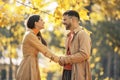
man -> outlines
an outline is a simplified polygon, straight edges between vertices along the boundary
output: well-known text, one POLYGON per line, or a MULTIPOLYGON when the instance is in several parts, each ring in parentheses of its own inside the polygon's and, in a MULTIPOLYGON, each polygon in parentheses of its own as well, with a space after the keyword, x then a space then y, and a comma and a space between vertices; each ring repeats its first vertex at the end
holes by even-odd
POLYGON ((79 18, 79 13, 73 10, 70 10, 66 11, 63 15, 63 24, 65 25, 66 29, 66 30, 70 30, 70 34, 69 32, 66 40, 67 41, 66 44, 66 55, 64 58, 63 55, 60 59, 59 64, 63 66, 64 66, 62 78, 62 80, 92 80, 91 77, 91 72, 89 62, 90 55, 91 49, 91 41, 90 37, 84 30, 80 25, 79 27, 80 16, 79 18))

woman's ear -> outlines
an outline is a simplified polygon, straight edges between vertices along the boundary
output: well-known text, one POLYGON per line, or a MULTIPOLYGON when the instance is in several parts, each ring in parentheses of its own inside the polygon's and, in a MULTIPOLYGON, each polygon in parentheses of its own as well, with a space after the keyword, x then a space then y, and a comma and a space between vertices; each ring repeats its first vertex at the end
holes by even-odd
POLYGON ((35 24, 36 27, 37 22, 33 23, 35 24))

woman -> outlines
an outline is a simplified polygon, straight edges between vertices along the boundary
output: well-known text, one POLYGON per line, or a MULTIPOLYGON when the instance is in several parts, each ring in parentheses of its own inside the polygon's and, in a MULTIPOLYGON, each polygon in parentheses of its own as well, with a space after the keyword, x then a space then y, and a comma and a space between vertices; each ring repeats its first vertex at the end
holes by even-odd
POLYGON ((55 62, 58 62, 59 61, 59 57, 58 57, 53 54, 52 53, 46 46, 46 43, 44 39, 42 38, 41 33, 39 33, 42 28, 43 30, 44 26, 44 21, 41 19, 39 15, 33 15, 29 17, 26 23, 27 29, 23 38, 22 45, 22 49, 24 58, 23 59, 17 71, 16 80, 41 80, 39 71, 37 58, 37 54, 40 52, 45 56, 49 58, 55 62))

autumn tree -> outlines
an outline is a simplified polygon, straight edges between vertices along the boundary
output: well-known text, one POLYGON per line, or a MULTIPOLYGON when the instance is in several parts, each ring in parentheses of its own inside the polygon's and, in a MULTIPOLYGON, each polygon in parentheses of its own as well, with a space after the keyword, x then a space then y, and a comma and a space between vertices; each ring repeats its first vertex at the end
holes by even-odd
MULTIPOLYGON (((45 30, 42 31, 43 35, 43 36, 47 41, 50 48, 58 54, 64 54, 65 50, 65 45, 64 47, 65 41, 65 36, 66 32, 61 22, 62 22, 62 15, 64 11, 71 9, 76 10, 79 12, 81 21, 80 24, 81 25, 85 28, 87 32, 91 32, 92 44, 91 64, 93 79, 100 80, 104 80, 102 79, 109 80, 113 80, 111 79, 117 80, 120 78, 119 75, 120 65, 118 61, 120 60, 120 34, 119 30, 120 30, 119 26, 120 18, 120 0, 103 0, 105 1, 99 0, 48 0, 50 1, 44 0, 16 0, 0 0, 0 58, 1 58, 5 57, 10 58, 10 64, 11 62, 10 68, 11 70, 11 65, 13 65, 11 59, 17 59, 19 56, 16 50, 21 44, 22 39, 25 31, 25 27, 24 22, 27 17, 32 14, 40 14, 40 15, 45 21, 45 30), (49 9, 52 5, 54 8, 52 11, 49 9)), ((45 78, 41 78, 43 79, 45 80, 45 78)))
POLYGON ((119 0, 107 0, 103 1, 99 0, 90 0, 90 5, 86 7, 90 10, 90 19, 91 24, 86 24, 89 26, 91 26, 90 29, 92 31, 93 47, 93 51, 92 55, 95 57, 92 57, 93 61, 94 61, 96 57, 100 57, 98 59, 100 58, 100 62, 98 63, 96 63, 95 68, 94 66, 93 71, 96 73, 92 74, 97 77, 98 80, 98 77, 102 77, 100 78, 102 79, 106 77, 107 80, 107 76, 110 80, 113 78, 114 80, 118 80, 119 78, 119 74, 120 74, 119 70, 120 70, 117 66, 120 66, 120 64, 118 62, 120 59, 120 42, 120 38, 119 33, 120 35, 119 28, 120 16, 120 9, 119 4, 120 6, 119 0), (98 66, 99 64, 99 68, 97 68, 98 66), (99 71, 99 75, 98 73, 99 71))

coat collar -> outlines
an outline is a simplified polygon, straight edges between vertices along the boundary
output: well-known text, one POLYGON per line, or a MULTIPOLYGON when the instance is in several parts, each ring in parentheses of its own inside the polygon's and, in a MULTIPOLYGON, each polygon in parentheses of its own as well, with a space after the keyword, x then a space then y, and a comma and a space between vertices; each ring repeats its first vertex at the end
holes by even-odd
POLYGON ((30 32, 34 33, 32 29, 28 28, 27 27, 26 31, 30 31, 30 32))
MULTIPOLYGON (((79 31, 83 30, 85 29, 81 26, 77 27, 77 28, 73 30, 74 35, 75 34, 79 31)), ((71 32, 70 32, 66 35, 69 36, 71 32)))
POLYGON ((36 35, 32 29, 28 28, 27 27, 26 31, 30 32, 36 35))
POLYGON ((74 30, 75 35, 78 31, 80 31, 84 29, 82 28, 84 27, 80 26, 78 27, 75 29, 74 30))

